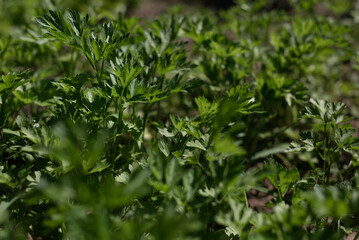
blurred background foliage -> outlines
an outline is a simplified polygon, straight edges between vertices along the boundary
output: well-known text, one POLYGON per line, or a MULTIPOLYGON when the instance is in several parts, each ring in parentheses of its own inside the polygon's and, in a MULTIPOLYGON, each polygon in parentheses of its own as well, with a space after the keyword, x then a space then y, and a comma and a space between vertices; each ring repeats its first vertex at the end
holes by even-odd
POLYGON ((199 239, 339 239, 358 232, 359 206, 358 138, 359 116, 359 61, 358 48, 359 0, 238 0, 234 1, 126 0, 110 1, 0 0, 0 101, 0 239, 156 239, 160 240, 199 239), (80 17, 88 24, 83 32, 78 25, 80 17), (50 25, 51 16, 59 23, 59 30, 50 25), (80 11, 79 16, 67 9, 80 11))

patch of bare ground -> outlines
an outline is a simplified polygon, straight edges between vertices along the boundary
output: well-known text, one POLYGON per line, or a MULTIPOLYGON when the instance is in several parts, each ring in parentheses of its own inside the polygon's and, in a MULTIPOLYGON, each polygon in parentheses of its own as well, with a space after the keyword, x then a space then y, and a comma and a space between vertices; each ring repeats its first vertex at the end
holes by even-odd
POLYGON ((273 199, 273 196, 265 194, 265 193, 255 190, 251 190, 251 191, 247 193, 248 203, 249 207, 258 212, 262 211, 263 212, 270 212, 273 210, 270 208, 265 205, 273 199))
MULTIPOLYGON (((272 212, 272 208, 265 206, 274 198, 273 196, 263 192, 253 189, 251 191, 247 192, 247 196, 248 202, 249 207, 258 212, 262 211, 263 212, 272 212)), ((266 179, 263 184, 264 187, 271 191, 275 188, 273 186, 268 179, 266 179)))
POLYGON ((345 240, 354 240, 356 236, 358 233, 356 232, 351 233, 347 238, 343 239, 345 240))
POLYGON ((134 10, 131 15, 136 17, 152 19, 156 18, 159 14, 166 12, 166 10, 170 7, 180 3, 182 2, 178 0, 141 0, 137 9, 134 10))

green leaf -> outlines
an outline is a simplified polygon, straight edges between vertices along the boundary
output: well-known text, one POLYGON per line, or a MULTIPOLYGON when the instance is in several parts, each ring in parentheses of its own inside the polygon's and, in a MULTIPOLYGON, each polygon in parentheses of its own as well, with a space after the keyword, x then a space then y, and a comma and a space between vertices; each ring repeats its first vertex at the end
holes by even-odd
POLYGON ((0 184, 4 184, 12 188, 15 186, 12 182, 11 176, 10 175, 6 173, 0 172, 0 184))
MULTIPOLYGON (((279 153, 286 152, 290 146, 292 151, 293 149, 293 152, 295 148, 297 152, 298 149, 294 145, 298 143, 291 143, 291 145, 287 144, 282 144, 257 152, 252 158, 253 160, 262 158, 266 158, 270 156, 271 155, 279 153)), ((300 151, 301 147, 299 150, 300 151)))
POLYGON ((279 172, 278 179, 278 183, 280 191, 280 193, 284 196, 287 194, 299 179, 299 173, 297 169, 290 169, 288 170, 279 172))
POLYGON ((162 153, 167 157, 170 155, 171 151, 171 142, 168 138, 162 137, 159 142, 159 148, 162 153))
POLYGON ((322 100, 317 100, 311 99, 310 101, 310 105, 305 107, 305 110, 301 113, 301 117, 304 118, 314 118, 319 119, 326 123, 329 122, 333 121, 336 123, 341 120, 339 117, 341 113, 344 109, 346 105, 343 103, 330 103, 326 101, 322 100))
POLYGON ((195 101, 198 107, 200 114, 204 117, 209 116, 215 114, 218 110, 219 103, 210 103, 205 97, 201 96, 201 97, 196 98, 195 101))
POLYGON ((246 151, 241 147, 236 145, 234 141, 228 136, 224 137, 217 136, 214 141, 214 150, 218 153, 227 154, 231 155, 242 156, 246 154, 246 151))
POLYGON ((201 150, 206 151, 206 149, 204 145, 198 140, 194 140, 192 141, 188 141, 186 144, 187 147, 196 148, 201 150))
POLYGON ((166 185, 167 184, 170 186, 174 186, 182 177, 182 170, 179 165, 177 160, 174 158, 172 158, 167 164, 165 172, 166 185))

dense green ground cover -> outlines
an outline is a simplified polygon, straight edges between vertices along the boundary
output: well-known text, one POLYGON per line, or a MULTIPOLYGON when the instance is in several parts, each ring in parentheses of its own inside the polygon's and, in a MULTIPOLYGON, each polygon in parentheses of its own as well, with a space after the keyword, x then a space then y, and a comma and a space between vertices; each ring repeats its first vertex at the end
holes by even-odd
POLYGON ((300 1, 238 0, 236 6, 219 12, 203 9, 173 8, 153 21, 131 17, 128 11, 136 7, 137 1, 123 1, 115 5, 109 1, 87 1, 77 5, 67 0, 58 5, 53 1, 16 1, 0 0, 0 20, 0 182, 0 239, 101 239, 148 240, 215 239, 341 239, 359 230, 359 142, 357 134, 359 75, 358 40, 359 2, 347 0, 329 1, 304 0, 300 1))

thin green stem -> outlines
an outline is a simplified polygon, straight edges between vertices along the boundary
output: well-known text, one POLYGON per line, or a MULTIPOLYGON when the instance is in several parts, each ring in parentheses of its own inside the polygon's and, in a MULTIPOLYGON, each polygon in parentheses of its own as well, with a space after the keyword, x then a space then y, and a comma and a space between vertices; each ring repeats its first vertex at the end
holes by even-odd
POLYGON ((123 106, 122 108, 123 102, 122 97, 120 97, 119 99, 119 103, 118 107, 119 105, 118 112, 119 110, 118 117, 118 121, 122 120, 123 116, 123 106))
POLYGON ((5 111, 6 101, 5 103, 7 96, 7 94, 3 94, 5 95, 1 96, 2 100, 1 98, 2 102, 0 112, 0 129, 2 129, 4 124, 6 120, 5 111))
POLYGON ((144 137, 144 136, 146 125, 147 120, 148 116, 149 113, 154 103, 152 103, 148 105, 145 109, 143 123, 142 130, 143 128, 143 139, 144 137))
POLYGON ((244 196, 247 209, 249 206, 248 199, 245 191, 243 192, 244 196))
POLYGON ((323 182, 326 186, 326 182, 327 166, 327 132, 326 134, 327 130, 327 124, 325 121, 324 126, 324 160, 323 158, 324 162, 323 169, 324 174, 323 178, 323 182))
POLYGON ((16 120, 16 116, 18 116, 18 112, 19 113, 21 109, 19 109, 16 111, 15 112, 13 115, 14 116, 10 124, 9 125, 9 126, 14 127, 15 122, 16 120))
POLYGON ((160 115, 160 101, 158 101, 157 104, 157 121, 159 121, 160 115))
POLYGON ((100 72, 100 82, 102 82, 103 75, 103 71, 105 59, 103 57, 102 60, 100 72))
POLYGON ((84 53, 85 56, 91 65, 94 71, 96 71, 96 68, 94 64, 91 60, 87 55, 87 54, 84 53))
POLYGON ((119 131, 120 120, 121 122, 123 118, 123 100, 124 90, 126 89, 122 88, 121 92, 121 96, 119 98, 119 102, 118 107, 119 105, 118 109, 119 113, 118 113, 117 132, 119 131))
POLYGON ((280 188, 276 189, 278 190, 278 194, 280 201, 283 201, 282 191, 281 193, 280 188))
POLYGON ((99 83, 101 82, 98 68, 95 62, 94 64, 89 57, 88 58, 87 54, 84 53, 84 55, 85 55, 87 59, 90 63, 92 67, 95 72, 98 83, 99 83))
POLYGON ((74 61, 74 56, 75 52, 73 48, 71 48, 71 54, 70 63, 69 74, 72 78, 74 76, 74 72, 76 68, 75 69, 76 63, 76 61, 74 61))
POLYGON ((96 63, 94 64, 95 68, 96 76, 98 83, 101 83, 100 79, 99 70, 96 63))

